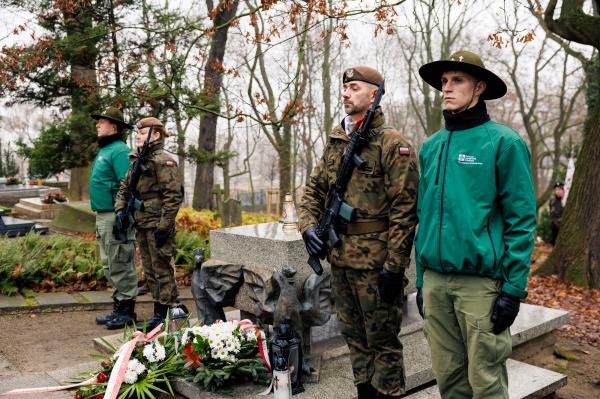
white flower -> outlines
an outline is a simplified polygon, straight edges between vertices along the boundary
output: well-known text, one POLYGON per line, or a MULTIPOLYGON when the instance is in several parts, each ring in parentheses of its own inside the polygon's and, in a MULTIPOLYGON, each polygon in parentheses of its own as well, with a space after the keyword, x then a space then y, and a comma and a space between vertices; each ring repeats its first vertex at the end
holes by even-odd
POLYGON ((144 365, 136 359, 132 359, 128 362, 127 369, 125 374, 124 381, 128 384, 134 384, 137 380, 139 375, 143 373, 147 369, 144 365))
POLYGON ((164 346, 157 341, 153 341, 145 345, 143 351, 144 356, 149 362, 154 363, 165 359, 166 353, 164 346))
POLYGON ((134 384, 137 380, 138 374, 134 371, 130 371, 128 370, 125 375, 124 378, 124 382, 127 384, 134 384))

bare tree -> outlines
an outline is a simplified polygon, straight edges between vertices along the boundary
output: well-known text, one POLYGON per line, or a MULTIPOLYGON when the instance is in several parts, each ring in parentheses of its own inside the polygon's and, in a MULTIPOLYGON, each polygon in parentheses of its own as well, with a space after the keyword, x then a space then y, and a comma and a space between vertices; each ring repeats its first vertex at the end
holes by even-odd
POLYGON ((588 113, 581 150, 577 159, 572 188, 565 208, 561 227, 555 248, 543 266, 544 271, 559 273, 563 278, 596 288, 600 287, 600 210, 595 201, 600 195, 600 186, 597 182, 600 165, 600 102, 598 98, 600 94, 600 58, 598 54, 600 50, 600 17, 598 13, 600 4, 598 0, 593 1, 594 8, 592 14, 585 13, 582 1, 562 1, 559 18, 555 18, 557 0, 550 0, 544 13, 544 21, 548 29, 564 39, 590 46, 595 49, 593 59, 587 69, 588 113))
MULTIPOLYGON (((537 198, 537 208, 541 207, 548 199, 553 189, 552 182, 556 181, 563 168, 561 161, 562 139, 571 129, 579 127, 583 122, 574 111, 584 87, 580 74, 581 65, 569 66, 570 56, 559 46, 552 46, 546 35, 540 43, 525 43, 509 40, 510 58, 503 58, 499 61, 506 69, 513 85, 516 98, 515 104, 516 112, 520 117, 524 131, 527 136, 531 153, 531 166, 537 198), (551 177, 542 184, 543 173, 543 161, 546 165, 549 158, 551 165, 551 177), (539 46, 531 61, 528 57, 528 50, 532 50, 534 44, 539 46)), ((514 34, 522 22, 516 12, 509 28, 514 34)))

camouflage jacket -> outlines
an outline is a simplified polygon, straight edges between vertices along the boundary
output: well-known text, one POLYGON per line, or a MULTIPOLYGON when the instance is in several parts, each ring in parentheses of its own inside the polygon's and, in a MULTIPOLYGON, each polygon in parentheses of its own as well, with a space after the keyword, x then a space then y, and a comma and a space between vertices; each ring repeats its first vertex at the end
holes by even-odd
MULTIPOLYGON (((163 150, 163 141, 161 140, 152 145, 148 158, 143 164, 146 168, 139 180, 136 189, 144 203, 143 210, 135 211, 136 228, 152 228, 156 227, 161 230, 170 230, 174 228, 176 216, 183 200, 183 188, 179 173, 177 162, 163 150)), ((123 209, 126 203, 126 195, 132 170, 133 161, 136 155, 136 150, 129 154, 131 163, 128 171, 120 186, 115 205, 115 211, 123 209)))
MULTIPOLYGON (((369 128, 375 135, 363 149, 360 155, 369 165, 361 170, 354 170, 344 196, 346 202, 357 210, 357 222, 370 222, 387 220, 389 225, 387 230, 374 233, 350 235, 340 234, 341 246, 328 249, 328 261, 336 266, 357 269, 375 269, 382 266, 392 271, 408 267, 417 221, 416 213, 418 178, 418 170, 414 152, 409 143, 399 132, 385 125, 383 112, 379 108, 369 128)), ((313 171, 298 209, 299 228, 302 233, 311 226, 317 223, 326 205, 329 189, 335 184, 336 174, 349 139, 342 126, 338 126, 331 132, 322 157, 313 171)))
POLYGON ((552 224, 559 227, 561 225, 561 221, 563 210, 563 206, 560 198, 553 195, 549 201, 550 216, 552 224))

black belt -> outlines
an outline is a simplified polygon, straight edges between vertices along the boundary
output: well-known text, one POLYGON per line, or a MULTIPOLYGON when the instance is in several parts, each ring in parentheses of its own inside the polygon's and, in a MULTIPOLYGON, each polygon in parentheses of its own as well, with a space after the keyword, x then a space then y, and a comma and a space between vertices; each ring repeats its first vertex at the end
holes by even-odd
POLYGON ((335 229, 338 234, 351 235, 356 235, 374 233, 386 231, 389 229, 389 222, 386 218, 385 220, 380 220, 365 222, 346 223, 340 222, 336 223, 335 229))

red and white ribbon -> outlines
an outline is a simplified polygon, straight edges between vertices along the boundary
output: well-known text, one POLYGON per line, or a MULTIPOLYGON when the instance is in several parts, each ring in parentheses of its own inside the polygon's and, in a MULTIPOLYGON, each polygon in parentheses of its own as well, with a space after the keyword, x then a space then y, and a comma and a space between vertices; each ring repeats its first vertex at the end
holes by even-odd
POLYGON ((87 380, 80 383, 62 386, 31 388, 14 389, 0 394, 0 396, 18 395, 27 394, 37 394, 42 393, 55 392, 65 390, 82 386, 87 385, 95 384, 96 382, 97 374, 87 380))
POLYGON ((268 344, 267 346, 266 338, 261 330, 249 320, 246 319, 239 322, 240 330, 254 329, 257 339, 257 343, 259 352, 263 360, 266 364, 269 371, 271 371, 271 367, 269 359, 268 344))
POLYGON ((159 338, 164 335, 164 333, 158 334, 162 327, 162 323, 147 334, 137 331, 133 333, 133 338, 121 347, 118 358, 113 368, 107 385, 107 389, 104 395, 104 399, 116 399, 125 376, 129 360, 133 351, 138 343, 143 343, 152 341, 159 338))

